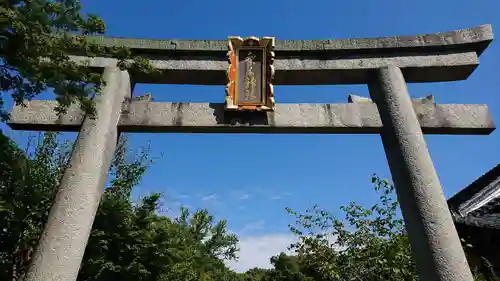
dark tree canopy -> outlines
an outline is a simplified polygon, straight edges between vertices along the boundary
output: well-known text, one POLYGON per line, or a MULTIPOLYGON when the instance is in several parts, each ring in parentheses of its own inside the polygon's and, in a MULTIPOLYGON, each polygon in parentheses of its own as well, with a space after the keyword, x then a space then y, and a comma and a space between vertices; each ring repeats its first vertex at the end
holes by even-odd
MULTIPOLYGON (((127 147, 127 140, 122 136, 110 172, 111 182, 102 199, 95 219, 78 278, 79 281, 107 281, 111 280, 150 281, 176 280, 189 281, 235 280, 238 275, 225 266, 224 259, 234 259, 237 251, 237 239, 235 235, 228 233, 226 221, 218 221, 206 210, 197 210, 192 212, 182 207, 180 217, 174 218, 159 215, 157 211, 160 203, 160 195, 153 193, 136 202, 132 201, 130 196, 133 187, 137 185, 151 163, 146 150, 139 154, 132 154, 127 147)), ((0 133, 0 218, 0 280, 21 280, 31 259, 31 255, 41 234, 47 218, 71 149, 71 145, 59 142, 56 134, 48 133, 38 142, 33 154, 27 154, 5 136, 0 133)))
POLYGON ((112 56, 119 59, 118 66, 122 68, 130 68, 136 71, 152 71, 147 61, 139 57, 133 57, 128 49, 119 47, 108 48, 89 43, 86 39, 85 35, 100 34, 105 33, 105 24, 97 15, 82 15, 80 1, 76 0, 0 0, 0 113, 3 120, 7 120, 8 114, 3 106, 7 94, 11 95, 16 103, 20 104, 25 99, 29 100, 40 93, 50 89, 54 91, 60 104, 58 111, 63 112, 66 107, 73 102, 77 101, 87 112, 92 113, 94 108, 90 99, 94 93, 98 92, 102 84, 100 74, 91 72, 85 65, 78 65, 70 60, 67 54, 74 53, 90 56, 112 56))

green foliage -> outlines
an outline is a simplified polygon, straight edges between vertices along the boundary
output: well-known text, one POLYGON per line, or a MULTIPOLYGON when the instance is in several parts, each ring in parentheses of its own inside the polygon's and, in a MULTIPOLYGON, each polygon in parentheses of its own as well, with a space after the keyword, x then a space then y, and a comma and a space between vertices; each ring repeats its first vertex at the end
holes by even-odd
POLYGON ((224 265, 220 258, 234 258, 236 239, 233 235, 227 234, 224 221, 214 223, 213 217, 209 215, 206 210, 198 210, 194 214, 190 214, 187 209, 183 209, 180 218, 173 220, 166 217, 159 216, 155 213, 161 196, 153 194, 142 199, 140 203, 135 206, 123 199, 120 193, 108 192, 102 203, 96 218, 80 274, 78 280, 211 280, 216 276, 229 271, 224 265))
POLYGON ((0 182, 0 232, 0 280, 13 280, 17 276, 22 276, 25 268, 28 264, 31 254, 46 221, 60 179, 69 153, 68 147, 57 145, 55 133, 47 133, 43 139, 39 139, 40 144, 36 149, 33 156, 29 157, 1 133, 0 149, 1 153, 0 162, 1 169, 0 182))
MULTIPOLYGON (((113 160, 111 171, 111 185, 106 191, 99 206, 82 264, 78 281, 102 281, 115 280, 152 281, 175 280, 190 281, 235 280, 239 276, 224 265, 223 259, 235 259, 237 238, 227 232, 226 221, 217 221, 205 210, 198 210, 193 213, 182 207, 180 217, 173 220, 157 213, 162 197, 158 194, 152 194, 143 198, 137 203, 132 202, 130 195, 133 187, 137 185, 151 163, 147 150, 131 156, 127 147, 127 139, 122 136, 113 160)), ((0 280, 18 280, 22 278, 49 213, 60 180, 67 162, 71 146, 59 144, 56 134, 48 133, 38 142, 34 155, 28 155, 20 149, 5 136, 0 135, 0 218, 0 280)))
MULTIPOLYGON (((285 281, 330 281, 337 280, 348 281, 367 280, 374 281, 407 280, 412 281, 417 280, 415 265, 411 257, 410 246, 406 233, 403 220, 397 217, 398 203, 395 197, 394 187, 386 181, 374 176, 372 182, 379 197, 379 201, 370 208, 365 208, 353 202, 340 208, 346 216, 341 219, 335 218, 331 213, 316 206, 302 213, 298 213, 288 208, 286 210, 296 218, 296 223, 289 226, 291 231, 298 236, 298 242, 291 245, 290 249, 294 251, 294 255, 290 256, 283 253, 270 259, 275 268, 271 270, 254 269, 247 272, 245 280, 254 281, 280 280, 285 281)), ((487 278, 483 273, 475 272, 475 281, 498 281, 489 273, 487 278)))
POLYGON ((62 113, 72 102, 78 102, 82 108, 91 114, 96 113, 91 98, 94 93, 98 93, 102 85, 100 74, 94 72, 84 64, 79 65, 69 59, 68 53, 76 53, 90 57, 97 56, 113 57, 118 58, 118 66, 123 69, 127 68, 134 72, 149 72, 154 74, 148 60, 133 55, 129 49, 121 47, 103 47, 88 41, 85 36, 93 34, 101 34, 105 32, 105 24, 99 17, 91 14, 87 16, 82 15, 80 1, 76 0, 0 0, 0 117, 5 121, 9 116, 3 107, 4 95, 11 94, 17 104, 21 104, 25 99, 29 100, 40 93, 48 89, 53 89, 59 103, 58 113, 62 113))
MULTIPOLYGON (((261 281, 402 280, 417 280, 403 221, 397 215, 398 204, 394 196, 394 187, 385 181, 373 176, 372 181, 380 197, 377 203, 370 208, 365 208, 354 203, 341 207, 346 217, 339 219, 327 211, 315 206, 302 214, 287 209, 296 219, 296 223, 289 228, 299 237, 298 242, 290 246, 295 255, 281 254, 270 259, 274 269, 252 269, 243 274, 238 274, 228 269, 222 261, 236 258, 237 240, 235 235, 228 233, 226 221, 217 221, 205 210, 190 211, 182 207, 179 217, 173 219, 157 214, 162 199, 159 194, 152 194, 135 203, 130 198, 131 191, 138 183, 152 162, 147 149, 135 154, 129 152, 126 137, 122 136, 112 162, 111 174, 111 185, 106 191, 99 206, 78 279, 80 281, 106 281, 110 280, 135 281, 161 281, 165 280, 192 281, 261 281)), ((46 220, 71 150, 70 143, 60 144, 55 133, 45 133, 31 155, 22 150, 0 133, 0 230, 0 280, 20 280, 23 276, 46 220)), ((497 280, 481 272, 475 272, 476 281, 497 280)))
POLYGON ((414 265, 411 258, 409 243, 406 235, 403 221, 396 216, 398 204, 393 195, 394 187, 384 180, 374 177, 372 181, 380 197, 380 201, 368 209, 358 205, 353 202, 340 208, 345 214, 344 220, 337 219, 330 213, 315 206, 304 214, 298 214, 289 209, 287 210, 297 218, 297 226, 290 226, 291 230, 299 236, 299 242, 292 246, 301 261, 310 269, 314 276, 323 280, 416 280, 414 265))
POLYGON ((282 253, 279 255, 271 258, 271 263, 274 267, 275 271, 271 271, 266 275, 268 275, 267 279, 270 280, 297 281, 314 281, 316 277, 306 274, 308 273, 307 268, 304 264, 300 262, 298 256, 289 256, 282 253))
MULTIPOLYGON (((289 226, 292 233, 298 236, 298 242, 289 246, 295 253, 291 256, 283 253, 270 259, 275 268, 270 270, 255 269, 249 270, 245 275, 245 280, 254 281, 281 280, 285 281, 334 280, 368 280, 372 281, 405 280, 417 280, 415 265, 411 256, 410 247, 403 220, 397 217, 398 203, 395 197, 394 187, 386 181, 374 176, 372 182, 379 197, 379 201, 370 208, 363 207, 353 202, 340 208, 346 216, 339 220, 329 212, 316 206, 302 213, 298 213, 288 208, 286 210, 296 218, 296 223, 289 226)), ((487 280, 481 273, 475 273, 476 281, 487 280)))
POLYGON ((253 268, 240 275, 241 280, 244 281, 262 281, 266 280, 266 281, 270 279, 272 274, 274 274, 275 270, 264 269, 260 268, 253 268))

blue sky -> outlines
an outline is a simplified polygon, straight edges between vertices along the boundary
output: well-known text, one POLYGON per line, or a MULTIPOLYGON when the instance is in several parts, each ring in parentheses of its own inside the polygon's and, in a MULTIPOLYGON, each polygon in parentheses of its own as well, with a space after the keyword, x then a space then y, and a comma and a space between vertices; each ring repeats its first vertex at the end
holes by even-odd
MULTIPOLYGON (((376 173, 385 178, 390 177, 379 135, 240 135, 136 134, 131 136, 133 148, 151 142, 151 153, 160 157, 150 169, 135 192, 135 196, 145 195, 153 191, 165 193, 165 209, 178 209, 179 205, 206 207, 219 218, 227 219, 231 230, 240 235, 242 242, 241 262, 230 264, 239 271, 255 265, 266 266, 269 256, 283 250, 293 239, 287 231, 287 224, 293 220, 283 209, 287 206, 300 211, 317 204, 340 215, 339 207, 353 200, 364 205, 373 203, 376 198, 370 182, 371 174, 376 173), (237 147, 246 147, 249 157, 235 158, 228 152, 237 147), (251 157, 258 154, 265 155, 269 158, 265 161, 251 157)), ((274 36, 278 39, 327 39, 421 34, 472 27, 487 23, 493 24, 494 31, 500 29, 500 4, 499 0, 468 1, 464 0, 418 1, 385 0, 345 1, 254 0, 249 2, 220 0, 216 1, 186 0, 182 1, 82 0, 86 11, 98 14, 107 24, 109 36, 166 39, 225 39, 229 36, 274 36)), ((427 142, 445 193, 448 198, 500 162, 500 131, 487 136, 427 136, 427 142)), ((487 103, 495 121, 500 122, 500 46, 494 41, 480 58, 480 65, 468 80, 459 82, 409 85, 410 94, 414 97, 434 94, 438 103, 487 103)), ((277 102, 310 102, 325 103, 346 102, 349 92, 368 97, 367 86, 315 86, 275 87, 277 102)), ((223 86, 153 85, 140 85, 135 88, 135 96, 151 92, 157 101, 191 101, 222 102, 224 94, 223 86)), ((1 123, 0 128, 23 145, 29 133, 13 132, 1 123)))

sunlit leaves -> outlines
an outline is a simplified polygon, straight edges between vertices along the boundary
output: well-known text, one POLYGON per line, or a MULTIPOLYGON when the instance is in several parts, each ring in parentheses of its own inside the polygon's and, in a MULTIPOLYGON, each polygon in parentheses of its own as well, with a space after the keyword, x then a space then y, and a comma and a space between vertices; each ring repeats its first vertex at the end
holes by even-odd
MULTIPOLYGON (((341 207, 344 217, 339 219, 316 205, 302 213, 297 212, 287 208, 288 212, 296 218, 296 223, 289 226, 292 233, 298 236, 299 241, 290 247, 295 251, 294 261, 299 268, 301 273, 316 280, 343 280, 376 281, 417 280, 415 266, 411 256, 410 247, 403 220, 397 215, 398 205, 395 194, 394 186, 374 175, 371 179, 375 190, 379 195, 379 200, 370 208, 366 208, 353 202, 341 207)), ((281 277, 273 280, 289 280, 290 276, 297 276, 275 265, 275 271, 279 271, 281 277)), ((478 272, 475 276, 475 280, 487 280, 478 272)), ((265 273, 269 276, 276 273, 265 273)), ((292 280, 305 280, 301 278, 292 280)), ((259 280, 267 280, 263 278, 259 280)))
POLYGON ((21 104, 25 100, 29 100, 44 91, 52 89, 56 95, 60 106, 55 109, 62 114, 71 103, 78 102, 82 108, 92 116, 95 112, 91 97, 103 87, 100 75, 91 71, 84 65, 78 65, 69 59, 68 54, 76 52, 83 55, 92 56, 107 56, 119 58, 118 66, 133 72, 144 72, 155 74, 147 59, 133 56, 130 51, 122 47, 107 48, 86 41, 84 35, 101 34, 105 32, 105 25, 102 19, 92 14, 85 16, 80 13, 81 7, 79 0, 33 0, 7 1, 3 0, 0 4, 0 117, 5 121, 9 117, 3 105, 3 100, 9 93, 17 104, 21 104))
POLYGON ((338 219, 329 212, 316 206, 301 214, 288 209, 288 212, 296 217, 296 224, 290 226, 291 231, 299 236, 299 242, 291 246, 297 255, 299 261, 308 268, 310 275, 315 276, 315 280, 416 280, 413 262, 411 258, 409 245, 402 220, 397 217, 398 204, 394 197, 394 187, 386 181, 374 176, 372 182, 380 196, 379 201, 369 209, 363 207, 353 202, 341 207, 345 217, 338 219))
MULTIPOLYGON (((115 154, 110 175, 112 184, 106 191, 100 203, 78 278, 79 281, 106 281, 110 280, 133 281, 141 280, 154 281, 168 280, 197 281, 234 280, 237 275, 226 267, 222 259, 235 259, 237 239, 233 234, 228 234, 226 221, 218 221, 204 209, 193 212, 183 208, 178 219, 172 220, 157 213, 161 198, 159 194, 153 193, 137 202, 132 202, 131 197, 132 188, 137 185, 151 163, 147 147, 134 155, 128 148, 126 137, 122 136, 115 154)), ((33 154, 27 153, 21 150, 5 136, 0 135, 0 221, 0 280, 19 280, 23 275, 33 250, 46 222, 59 182, 71 151, 71 145, 65 145, 57 140, 57 134, 47 133, 43 138, 39 137, 33 154)))
POLYGON ((28 154, 21 150, 5 136, 0 134, 1 151, 0 164, 2 173, 0 175, 0 218, 0 229, 5 231, 0 231, 0 279, 9 280, 22 276, 32 251, 38 240, 39 236, 48 217, 50 208, 55 195, 56 189, 67 161, 69 153, 69 147, 56 142, 56 135, 52 133, 47 133, 44 138, 38 139, 38 145, 33 154, 28 154))

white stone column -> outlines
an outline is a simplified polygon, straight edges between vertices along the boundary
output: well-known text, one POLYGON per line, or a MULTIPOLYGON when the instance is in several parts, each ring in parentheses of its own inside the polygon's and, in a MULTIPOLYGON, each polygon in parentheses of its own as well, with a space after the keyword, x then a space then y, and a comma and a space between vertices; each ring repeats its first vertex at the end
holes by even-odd
POLYGON ((410 98, 405 80, 400 69, 394 66, 389 66, 377 70, 373 75, 373 79, 369 86, 371 97, 377 105, 383 125, 381 136, 394 183, 409 237, 420 280, 425 281, 474 281, 443 193, 442 188, 427 148, 421 128, 410 98))
POLYGON ((102 195, 114 152, 116 148, 118 135, 117 125, 119 120, 124 99, 131 96, 131 84, 128 72, 114 67, 104 69, 103 79, 105 84, 101 94, 96 95, 95 99, 96 113, 95 119, 85 118, 71 155, 70 164, 64 174, 53 206, 24 281, 72 281, 76 280, 98 206, 102 195))

